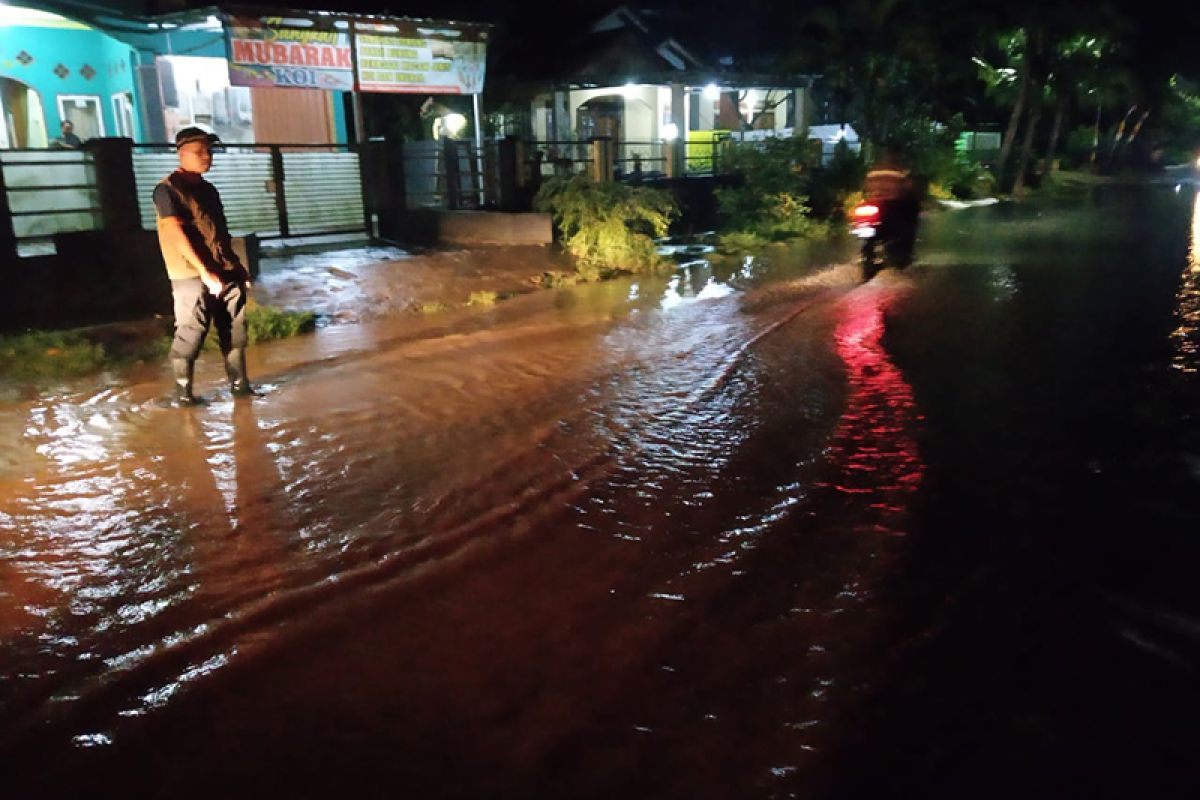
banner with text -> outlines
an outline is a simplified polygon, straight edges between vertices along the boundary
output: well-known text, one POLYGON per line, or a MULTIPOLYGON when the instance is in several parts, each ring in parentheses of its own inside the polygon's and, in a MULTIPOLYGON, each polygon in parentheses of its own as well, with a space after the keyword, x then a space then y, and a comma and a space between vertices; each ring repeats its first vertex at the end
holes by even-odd
POLYGON ((486 43, 488 31, 487 26, 427 21, 399 21, 390 24, 355 22, 355 38, 359 90, 365 92, 476 94, 482 92, 486 65, 486 43))
POLYGON ((235 86, 260 87, 296 87, 346 91, 354 90, 353 67, 349 32, 334 28, 332 22, 322 25, 311 20, 294 20, 267 17, 259 19, 229 17, 226 25, 230 83, 235 86))

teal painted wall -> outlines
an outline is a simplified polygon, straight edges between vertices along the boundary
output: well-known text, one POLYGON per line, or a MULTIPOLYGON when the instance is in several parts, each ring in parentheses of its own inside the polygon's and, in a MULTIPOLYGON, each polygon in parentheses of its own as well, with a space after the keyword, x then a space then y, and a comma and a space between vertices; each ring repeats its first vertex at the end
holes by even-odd
POLYGON ((335 91, 331 93, 331 102, 333 107, 335 127, 335 136, 338 143, 344 144, 348 143, 348 136, 347 123, 345 111, 345 98, 348 93, 344 92, 335 91))
MULTIPOLYGON (((23 82, 40 94, 46 120, 46 130, 50 139, 58 135, 61 122, 58 111, 58 95, 90 95, 99 97, 106 136, 116 135, 117 128, 111 98, 114 93, 135 92, 133 52, 129 46, 95 30, 9 26, 1 26, 0 31, 0 75, 23 82), (17 57, 23 51, 34 59, 25 65, 17 57), (64 78, 54 72, 60 63, 68 71, 64 78), (91 78, 85 76, 85 66, 91 69, 91 78)), ((134 112, 135 140, 140 140, 139 119, 134 112)), ((134 93, 135 108, 139 99, 134 93)))

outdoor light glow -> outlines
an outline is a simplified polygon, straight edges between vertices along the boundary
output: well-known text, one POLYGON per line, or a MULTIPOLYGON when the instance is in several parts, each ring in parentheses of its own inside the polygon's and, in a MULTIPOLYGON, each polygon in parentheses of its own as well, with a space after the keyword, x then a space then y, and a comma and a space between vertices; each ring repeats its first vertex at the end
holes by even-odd
POLYGON ((678 126, 672 122, 667 122, 662 127, 662 138, 667 141, 672 141, 679 137, 679 133, 678 126))
POLYGON ((720 96, 720 88, 714 83, 708 83, 703 90, 703 97, 709 100, 717 100, 720 96))
POLYGON ((452 137, 456 137, 466 128, 467 120, 464 115, 457 113, 448 113, 442 119, 443 123, 443 127, 447 135, 452 137))

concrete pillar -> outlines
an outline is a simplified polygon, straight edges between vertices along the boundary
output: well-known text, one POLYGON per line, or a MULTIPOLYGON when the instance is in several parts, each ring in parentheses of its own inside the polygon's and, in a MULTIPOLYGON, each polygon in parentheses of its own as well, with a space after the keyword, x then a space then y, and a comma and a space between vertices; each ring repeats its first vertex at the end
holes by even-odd
POLYGON ((810 123, 811 95, 809 87, 797 87, 794 91, 795 100, 794 105, 794 118, 788 121, 790 125, 794 126, 799 136, 802 132, 806 132, 810 123))
POLYGON ((681 177, 685 171, 687 122, 684 84, 675 82, 671 84, 671 103, 670 120, 675 126, 677 133, 675 139, 667 143, 667 148, 670 153, 667 160, 668 172, 668 177, 673 178, 681 177))
POLYGON ((396 212, 397 189, 393 185, 392 177, 394 172, 389 163, 388 142, 382 137, 375 137, 364 143, 359 148, 360 177, 364 201, 364 210, 368 232, 372 237, 381 236, 391 238, 387 232, 390 228, 392 218, 396 212))
POLYGON ((519 211, 521 191, 527 180, 524 167, 523 143, 519 137, 508 136, 499 142, 499 185, 498 202, 501 211, 519 211))
POLYGON ((460 197, 461 191, 459 153, 455 140, 445 136, 441 142, 441 155, 445 192, 444 196, 446 208, 452 210, 458 209, 462 203, 460 197))
POLYGON ((553 94, 552 116, 553 120, 553 129, 550 134, 551 140, 559 142, 573 141, 573 121, 571 117, 570 98, 570 92, 566 90, 556 90, 553 94))
POLYGON ((141 219, 132 160, 133 139, 111 137, 89 139, 81 147, 92 155, 103 230, 111 231, 141 230, 141 219))
POLYGON ((0 166, 0 264, 8 264, 17 261, 17 243, 7 193, 2 166, 0 166))
POLYGON ((593 180, 599 183, 612 181, 614 164, 613 155, 613 141, 608 137, 597 137, 591 141, 591 175, 593 180))

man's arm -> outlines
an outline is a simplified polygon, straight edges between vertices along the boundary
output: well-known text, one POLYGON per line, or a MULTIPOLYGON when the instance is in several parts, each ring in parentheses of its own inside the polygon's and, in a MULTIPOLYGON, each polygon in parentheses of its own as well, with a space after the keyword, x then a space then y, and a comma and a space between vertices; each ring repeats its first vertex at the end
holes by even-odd
POLYGON ((210 270, 196 252, 184 230, 181 220, 175 216, 162 218, 160 230, 161 241, 164 248, 168 247, 182 256, 187 263, 195 270, 204 284, 213 295, 220 295, 222 290, 222 283, 215 273, 210 270))
POLYGON ((249 271, 241 261, 233 245, 223 205, 218 195, 216 203, 219 214, 217 219, 218 225, 218 241, 222 256, 226 263, 234 266, 239 274, 240 279, 249 287, 251 283, 249 271))

